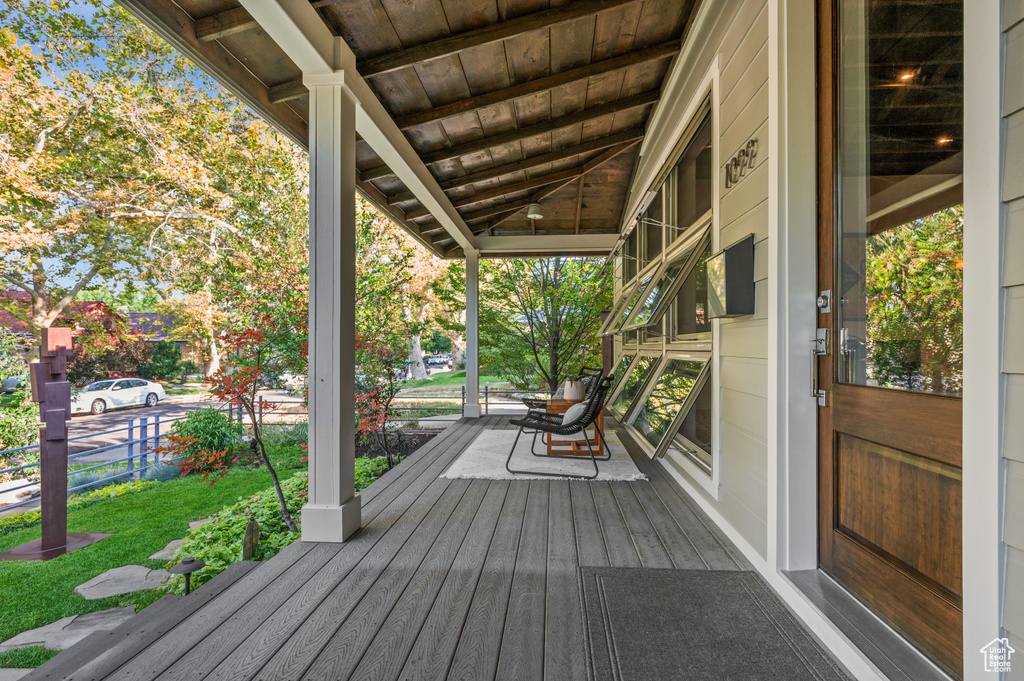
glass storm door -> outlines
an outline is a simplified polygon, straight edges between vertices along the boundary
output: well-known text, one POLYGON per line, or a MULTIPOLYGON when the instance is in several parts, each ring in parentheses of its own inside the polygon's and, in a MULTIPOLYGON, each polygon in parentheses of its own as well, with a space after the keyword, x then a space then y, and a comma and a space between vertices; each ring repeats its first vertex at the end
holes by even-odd
POLYGON ((823 296, 819 300, 818 387, 828 395, 819 399, 819 561, 822 568, 946 670, 958 676, 962 674, 961 423, 963 276, 962 139, 963 117, 963 1, 823 0, 819 1, 819 280, 823 296))

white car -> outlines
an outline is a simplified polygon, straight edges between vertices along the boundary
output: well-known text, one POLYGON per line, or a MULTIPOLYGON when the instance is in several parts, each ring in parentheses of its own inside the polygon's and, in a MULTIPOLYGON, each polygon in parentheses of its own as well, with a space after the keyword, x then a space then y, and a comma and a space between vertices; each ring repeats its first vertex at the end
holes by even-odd
POLYGON ((109 409, 144 405, 148 407, 156 406, 166 395, 165 390, 160 384, 137 378, 122 378, 122 379, 98 381, 87 386, 72 397, 72 413, 90 412, 94 414, 101 414, 109 409))

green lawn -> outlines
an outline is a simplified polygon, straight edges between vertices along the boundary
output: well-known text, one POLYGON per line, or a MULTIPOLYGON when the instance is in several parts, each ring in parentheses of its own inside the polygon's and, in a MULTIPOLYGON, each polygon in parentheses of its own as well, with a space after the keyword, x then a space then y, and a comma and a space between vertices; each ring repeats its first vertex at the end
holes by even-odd
MULTIPOLYGON (((147 560, 148 556, 163 548, 168 542, 186 536, 189 522, 206 517, 242 498, 270 487, 270 477, 264 469, 235 469, 211 488, 197 475, 162 483, 151 489, 110 499, 70 512, 68 522, 68 531, 109 533, 113 535, 93 545, 48 562, 0 562, 0 641, 67 616, 133 604, 140 609, 155 601, 163 592, 156 590, 89 601, 74 593, 74 587, 112 568, 132 564, 155 568, 163 567, 164 562, 147 560)), ((32 648, 0 655, 0 666, 38 666, 50 656, 50 652, 32 648)), ((39 526, 20 530, 0 537, 0 552, 39 538, 39 526)), ((282 478, 289 477, 298 468, 289 461, 279 473, 282 478)))
MULTIPOLYGON (((430 379, 411 380, 404 383, 403 390, 431 387, 444 388, 439 392, 447 392, 464 385, 466 381, 466 371, 448 372, 438 374, 430 379)), ((509 383, 501 378, 492 376, 480 376, 479 383, 481 388, 486 385, 494 387, 508 387, 509 383)))
POLYGON ((189 387, 168 387, 164 389, 167 396, 195 395, 202 394, 210 394, 212 390, 208 387, 200 386, 193 386, 189 387))

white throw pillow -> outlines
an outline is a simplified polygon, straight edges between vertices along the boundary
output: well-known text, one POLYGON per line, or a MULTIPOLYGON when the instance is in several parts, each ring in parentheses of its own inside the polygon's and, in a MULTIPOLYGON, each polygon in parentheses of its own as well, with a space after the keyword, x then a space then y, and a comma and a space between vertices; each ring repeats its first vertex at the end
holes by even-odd
POLYGON ((573 405, 567 409, 563 416, 562 423, 565 424, 569 424, 577 420, 583 414, 587 407, 587 403, 583 402, 573 405))

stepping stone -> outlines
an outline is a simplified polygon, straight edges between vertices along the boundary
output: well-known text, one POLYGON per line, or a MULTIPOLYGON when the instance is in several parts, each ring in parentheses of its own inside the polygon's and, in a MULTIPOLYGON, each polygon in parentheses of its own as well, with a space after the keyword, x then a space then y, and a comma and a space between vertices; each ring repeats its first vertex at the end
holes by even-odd
POLYGON ((170 541, 165 548, 148 557, 151 560, 155 560, 168 561, 173 559, 176 551, 183 543, 182 539, 170 541))
POLYGON ((114 629, 135 614, 135 606, 119 607, 63 618, 53 623, 17 635, 0 644, 0 652, 32 646, 42 646, 51 650, 64 650, 94 632, 114 629))
POLYGON ((34 670, 32 669, 16 668, 0 668, 0 681, 16 681, 27 675, 34 670))
POLYGON ((191 522, 189 524, 190 529, 197 529, 206 523, 210 521, 209 517, 191 522))
POLYGON ((171 575, 167 570, 151 570, 145 567, 136 565, 129 565, 109 570, 81 585, 75 587, 74 591, 87 600, 92 600, 157 588, 163 585, 171 575))

